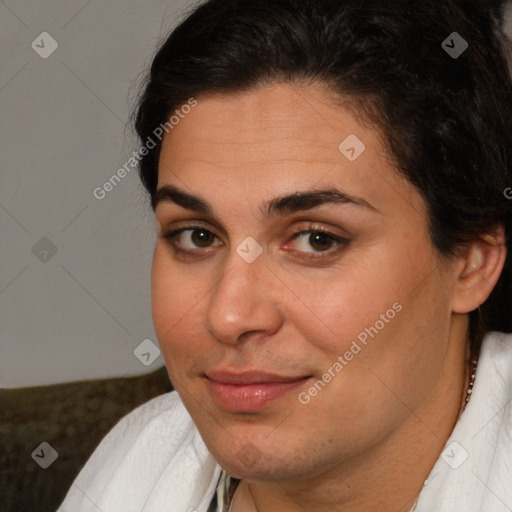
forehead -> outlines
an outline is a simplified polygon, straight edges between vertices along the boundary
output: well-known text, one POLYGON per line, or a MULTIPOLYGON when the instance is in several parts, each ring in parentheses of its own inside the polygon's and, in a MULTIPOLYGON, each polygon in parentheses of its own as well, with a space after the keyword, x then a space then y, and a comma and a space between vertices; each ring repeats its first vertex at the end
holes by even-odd
POLYGON ((225 95, 212 95, 198 99, 198 105, 174 127, 164 141, 164 153, 166 148, 178 151, 177 156, 191 157, 172 144, 176 134, 191 143, 200 142, 201 148, 220 159, 220 163, 230 164, 241 159, 247 163, 280 160, 287 157, 305 161, 314 160, 321 151, 325 157, 333 161, 339 160, 338 146, 344 134, 359 132, 362 137, 363 129, 353 117, 336 105, 324 89, 316 89, 285 84, 279 84, 251 91, 225 95))
POLYGON ((344 190, 348 194, 361 197, 378 209, 393 202, 409 209, 414 202, 423 202, 410 185, 397 172, 389 158, 379 131, 361 123, 355 115, 338 103, 325 89, 285 84, 279 84, 247 92, 196 98, 198 103, 164 138, 160 154, 158 187, 169 184, 195 191, 216 192, 216 198, 229 197, 230 201, 238 199, 248 205, 253 197, 289 193, 299 189, 328 186, 344 190))

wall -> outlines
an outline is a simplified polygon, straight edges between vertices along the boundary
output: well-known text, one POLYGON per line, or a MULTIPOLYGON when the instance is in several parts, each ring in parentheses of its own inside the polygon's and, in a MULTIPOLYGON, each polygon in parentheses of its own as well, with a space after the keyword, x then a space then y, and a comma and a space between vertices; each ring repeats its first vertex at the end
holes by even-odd
POLYGON ((130 129, 129 117, 143 74, 161 37, 184 15, 191 2, 183 0, 130 1, 68 0, 51 1, 7 0, 0 5, 1 62, 0 85, 2 173, 0 188, 0 227, 1 231, 0 276, 0 387, 6 388, 145 373, 163 365, 152 324, 150 306, 150 268, 156 227, 147 198, 134 169, 115 184, 93 194, 125 164, 138 145, 130 129))

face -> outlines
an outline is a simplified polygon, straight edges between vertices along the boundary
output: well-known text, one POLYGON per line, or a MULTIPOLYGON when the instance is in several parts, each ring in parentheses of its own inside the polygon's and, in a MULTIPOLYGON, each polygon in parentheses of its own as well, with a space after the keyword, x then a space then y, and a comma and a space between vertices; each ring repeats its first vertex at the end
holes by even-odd
POLYGON ((450 337, 453 273, 449 264, 442 264, 429 238, 425 204, 413 187, 399 176, 387 155, 379 131, 364 124, 319 87, 277 85, 249 92, 198 98, 198 104, 164 139, 160 158, 156 214, 159 234, 152 268, 152 308, 155 328, 172 381, 211 452, 223 467, 239 478, 285 480, 317 477, 338 465, 365 456, 410 419, 411 409, 418 411, 427 402, 442 371, 450 337))

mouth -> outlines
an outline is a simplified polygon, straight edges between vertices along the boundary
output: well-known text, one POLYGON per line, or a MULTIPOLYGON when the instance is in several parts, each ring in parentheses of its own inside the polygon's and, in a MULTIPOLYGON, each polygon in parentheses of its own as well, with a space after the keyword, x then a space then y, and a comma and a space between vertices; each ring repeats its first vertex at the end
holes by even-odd
POLYGON ((256 371, 249 371, 238 373, 228 370, 216 370, 206 373, 206 377, 210 393, 215 402, 223 409, 229 412, 250 413, 259 412, 303 385, 313 377, 311 375, 289 376, 266 372, 256 371))

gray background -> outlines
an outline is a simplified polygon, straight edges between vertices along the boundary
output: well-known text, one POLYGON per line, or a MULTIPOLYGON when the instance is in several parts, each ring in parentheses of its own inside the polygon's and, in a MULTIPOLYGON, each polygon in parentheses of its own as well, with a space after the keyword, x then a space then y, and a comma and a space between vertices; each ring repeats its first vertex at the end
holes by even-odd
POLYGON ((163 358, 153 349, 148 367, 135 357, 134 350, 146 338, 158 344, 152 325, 150 305, 150 269, 156 227, 147 197, 134 170, 100 201, 93 196, 93 190, 103 185, 139 146, 129 126, 129 116, 145 71, 160 40, 193 4, 188 0, 118 1, 80 0, 9 0, 0 3, 1 67, 0 71, 1 143, 0 223, 1 235, 0 272, 0 387, 6 388, 145 373, 163 365, 163 358), (38 37, 44 31, 57 41, 58 47, 48 58, 42 58, 31 46, 34 39, 44 52, 51 48, 49 39, 38 37))
MULTIPOLYGON (((8 0, 0 3, 1 67, 0 71, 1 141, 0 225, 1 233, 0 274, 0 387, 15 387, 145 373, 164 364, 151 348, 151 365, 145 366, 133 353, 144 339, 157 344, 150 313, 150 267, 155 234, 154 220, 146 196, 133 171, 100 201, 93 196, 93 189, 100 187, 123 165, 138 146, 127 121, 143 75, 160 40, 194 3, 187 0, 122 1, 78 0, 8 0), (44 60, 31 46, 33 41, 42 46, 40 34, 47 31, 58 44, 57 50, 44 60)), ((508 30, 512 33, 512 8, 508 8, 508 30)), ((148 341, 138 353, 148 353, 148 341)))

